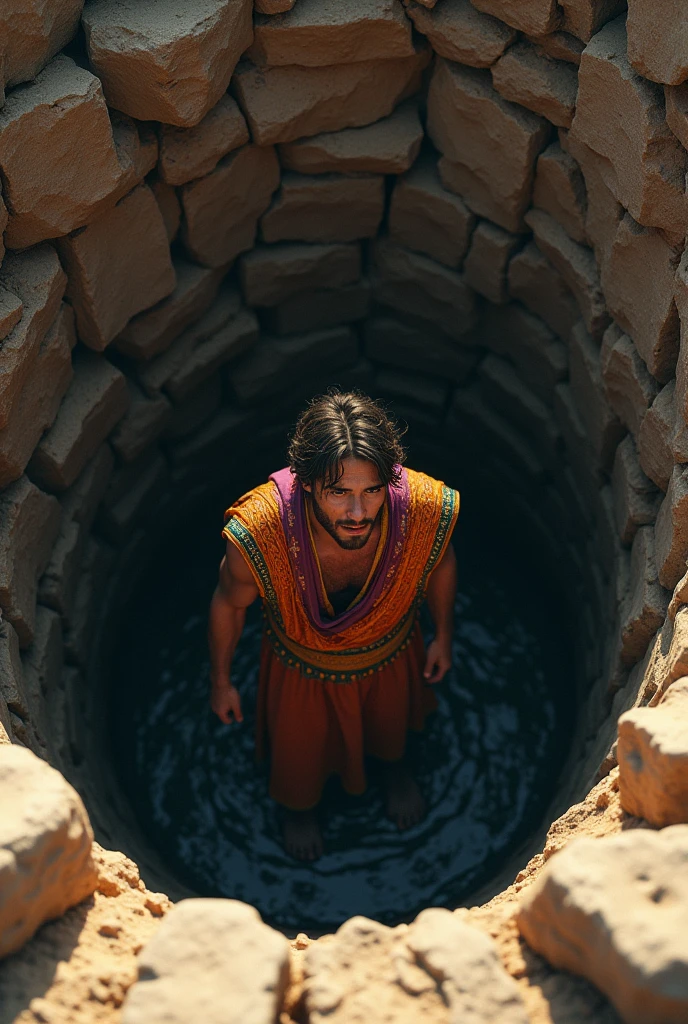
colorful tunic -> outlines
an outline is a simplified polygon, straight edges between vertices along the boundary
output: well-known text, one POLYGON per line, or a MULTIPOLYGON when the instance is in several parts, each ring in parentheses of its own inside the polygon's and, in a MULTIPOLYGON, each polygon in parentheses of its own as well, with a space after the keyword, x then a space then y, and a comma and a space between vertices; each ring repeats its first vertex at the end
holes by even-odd
POLYGON ((375 559, 365 586, 345 611, 335 616, 325 591, 310 528, 305 491, 287 468, 245 495, 227 510, 223 535, 240 549, 252 572, 263 601, 265 623, 258 696, 257 751, 261 757, 268 736, 272 757, 271 796, 294 810, 316 805, 328 775, 337 772, 347 792, 360 793, 365 789, 364 755, 369 754, 392 761, 402 757, 408 729, 422 729, 426 712, 435 706, 434 696, 423 680, 424 647, 418 624, 418 613, 432 569, 439 563, 448 543, 459 511, 459 493, 423 474, 403 468, 398 485, 388 485, 375 559))

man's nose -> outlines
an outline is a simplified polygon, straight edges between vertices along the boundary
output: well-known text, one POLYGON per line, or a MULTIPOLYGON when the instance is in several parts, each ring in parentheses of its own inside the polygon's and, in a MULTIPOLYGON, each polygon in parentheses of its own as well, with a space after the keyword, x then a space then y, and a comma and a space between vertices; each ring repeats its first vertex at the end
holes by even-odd
POLYGON ((351 496, 348 512, 351 519, 358 521, 365 518, 365 513, 363 497, 351 496))

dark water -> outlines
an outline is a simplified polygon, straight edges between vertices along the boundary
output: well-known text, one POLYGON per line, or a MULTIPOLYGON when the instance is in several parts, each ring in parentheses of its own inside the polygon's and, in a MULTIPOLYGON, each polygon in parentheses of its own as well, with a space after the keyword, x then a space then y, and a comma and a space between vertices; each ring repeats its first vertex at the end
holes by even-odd
POLYGON ((260 610, 255 606, 235 658, 233 676, 243 696, 244 725, 223 726, 209 711, 206 613, 223 547, 218 537, 218 509, 214 505, 175 533, 162 558, 151 566, 126 614, 113 681, 111 712, 115 756, 122 782, 147 833, 177 875, 201 895, 222 895, 254 903, 266 920, 288 931, 333 928, 357 912, 391 924, 410 917, 427 905, 456 905, 498 871, 507 856, 538 824, 556 786, 574 718, 568 642, 557 619, 557 600, 543 588, 525 553, 500 541, 500 528, 478 509, 462 511, 456 535, 460 577, 453 671, 436 689, 440 705, 421 736, 412 740, 409 754, 430 810, 424 823, 401 835, 385 817, 373 767, 369 789, 363 797, 347 797, 332 779, 322 807, 326 854, 314 865, 300 865, 282 851, 275 808, 267 795, 267 770, 254 764, 254 714, 260 634, 260 610))

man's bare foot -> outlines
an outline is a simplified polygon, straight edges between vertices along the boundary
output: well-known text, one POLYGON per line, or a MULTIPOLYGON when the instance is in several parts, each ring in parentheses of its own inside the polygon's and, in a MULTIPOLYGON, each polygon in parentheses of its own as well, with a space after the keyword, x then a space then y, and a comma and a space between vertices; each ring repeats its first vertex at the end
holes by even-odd
POLYGON ((285 810, 283 821, 283 833, 284 845, 287 853, 296 859, 306 861, 313 861, 319 858, 323 852, 323 841, 315 810, 301 811, 285 810))
POLYGON ((383 764, 383 774, 386 793, 386 814, 397 826, 402 831, 412 827, 420 822, 426 816, 426 805, 418 786, 410 772, 403 762, 383 764))

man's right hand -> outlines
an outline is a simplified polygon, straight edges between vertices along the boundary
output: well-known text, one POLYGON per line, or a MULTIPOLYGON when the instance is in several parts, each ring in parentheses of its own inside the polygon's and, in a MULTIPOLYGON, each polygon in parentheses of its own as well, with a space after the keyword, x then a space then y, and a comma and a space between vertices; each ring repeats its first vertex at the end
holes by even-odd
POLYGON ((230 682, 219 684, 213 684, 211 695, 211 706, 213 711, 224 724, 230 724, 235 721, 239 723, 243 721, 240 695, 238 691, 230 682))

